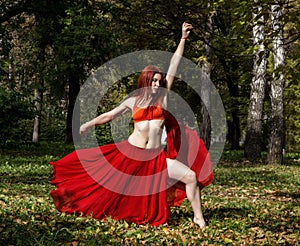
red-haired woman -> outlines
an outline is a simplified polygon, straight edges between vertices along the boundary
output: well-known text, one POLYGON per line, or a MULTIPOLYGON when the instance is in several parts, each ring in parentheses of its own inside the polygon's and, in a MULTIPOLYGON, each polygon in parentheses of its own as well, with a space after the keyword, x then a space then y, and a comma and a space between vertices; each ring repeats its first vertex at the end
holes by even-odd
POLYGON ((130 221, 139 224, 149 223, 156 226, 167 222, 170 214, 169 206, 179 206, 186 196, 191 203, 194 214, 193 221, 202 228, 206 225, 202 214, 200 189, 212 182, 213 178, 212 164, 209 160, 208 153, 197 133, 185 127, 181 127, 174 117, 167 111, 166 98, 167 91, 171 89, 175 74, 183 53, 186 40, 192 28, 192 24, 182 23, 182 37, 176 50, 171 59, 169 68, 165 78, 162 71, 154 66, 148 66, 141 72, 138 82, 138 88, 133 96, 127 99, 117 107, 110 111, 102 114, 92 120, 85 123, 80 127, 80 134, 84 135, 90 127, 101 125, 108 122, 131 109, 134 125, 134 129, 128 140, 88 149, 77 150, 58 161, 52 163, 54 172, 52 183, 58 188, 51 192, 55 204, 59 211, 63 212, 90 215, 97 219, 102 219, 109 216, 114 219, 130 221), (161 135, 165 126, 167 130, 167 152, 163 148, 161 142, 161 135), (189 147, 184 151, 184 157, 179 157, 179 153, 182 146, 189 147), (190 152, 196 153, 195 158, 189 158, 190 152), (179 181, 173 185, 168 185, 170 180, 179 181), (206 175, 200 175, 201 171, 206 175))

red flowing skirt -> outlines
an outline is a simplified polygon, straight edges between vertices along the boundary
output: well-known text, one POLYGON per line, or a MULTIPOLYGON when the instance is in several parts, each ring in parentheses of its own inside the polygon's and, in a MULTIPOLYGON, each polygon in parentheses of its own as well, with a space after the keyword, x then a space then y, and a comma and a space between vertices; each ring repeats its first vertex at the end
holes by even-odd
MULTIPOLYGON (((124 220, 140 224, 144 224, 148 223, 157 226, 167 222, 170 214, 169 206, 179 206, 186 196, 185 187, 181 182, 171 182, 172 186, 169 186, 170 180, 168 177, 166 158, 174 158, 161 148, 155 149, 144 149, 133 146, 126 141, 110 144, 93 148, 83 149, 77 150, 57 161, 49 163, 53 166, 53 178, 51 183, 57 187, 50 193, 56 207, 60 212, 70 213, 75 213, 79 215, 91 216, 96 219, 102 219, 109 216, 117 220, 124 220)), ((196 156, 189 159, 189 154, 185 155, 185 158, 181 158, 181 161, 186 161, 192 170, 196 172, 200 188, 212 183, 213 175, 212 165, 208 157, 208 153, 202 141, 195 132, 190 131, 188 140, 191 144, 189 148, 196 148, 196 156), (192 143, 197 140, 197 145, 192 143)))

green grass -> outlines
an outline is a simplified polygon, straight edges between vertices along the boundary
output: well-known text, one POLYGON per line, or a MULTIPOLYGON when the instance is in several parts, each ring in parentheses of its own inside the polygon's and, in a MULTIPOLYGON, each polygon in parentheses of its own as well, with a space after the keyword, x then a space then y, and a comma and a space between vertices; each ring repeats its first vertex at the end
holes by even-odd
POLYGON ((51 177, 51 166, 47 163, 61 157, 71 151, 73 147, 55 143, 49 144, 44 143, 37 145, 23 145, 18 148, 0 149, 0 245, 144 245, 300 245, 300 154, 286 154, 285 159, 285 165, 265 165, 261 160, 256 162, 249 162, 243 159, 241 152, 225 152, 220 163, 215 170, 215 179, 213 184, 205 188, 202 192, 202 199, 204 214, 207 221, 207 227, 201 230, 192 223, 192 211, 189 203, 185 202, 180 208, 172 208, 172 213, 169 223, 158 227, 144 226, 108 219, 104 221, 99 221, 89 218, 61 214, 55 208, 48 193, 54 188, 50 183, 51 177))

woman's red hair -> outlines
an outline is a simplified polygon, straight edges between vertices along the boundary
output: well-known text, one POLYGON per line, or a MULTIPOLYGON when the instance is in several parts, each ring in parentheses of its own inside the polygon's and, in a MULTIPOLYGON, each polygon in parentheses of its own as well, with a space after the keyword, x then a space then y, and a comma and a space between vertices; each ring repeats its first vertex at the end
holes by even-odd
MULTIPOLYGON (((159 73, 162 77, 162 79, 164 79, 164 75, 163 73, 158 67, 154 66, 146 66, 142 71, 139 77, 138 82, 137 88, 140 89, 144 87, 151 87, 153 78, 155 74, 159 73)), ((163 87, 165 86, 161 85, 159 86, 163 87)))
POLYGON ((161 87, 166 87, 165 78, 164 74, 158 67, 150 65, 151 66, 146 66, 142 71, 139 77, 137 85, 137 92, 138 96, 144 97, 148 96, 149 92, 150 87, 151 88, 154 75, 156 74, 160 74, 162 76, 162 80, 160 86, 161 87))

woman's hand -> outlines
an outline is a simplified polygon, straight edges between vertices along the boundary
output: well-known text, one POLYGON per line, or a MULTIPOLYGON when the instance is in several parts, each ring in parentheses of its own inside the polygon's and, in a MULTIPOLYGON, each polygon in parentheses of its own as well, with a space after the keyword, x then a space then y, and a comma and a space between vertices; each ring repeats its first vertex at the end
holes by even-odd
POLYGON ((182 39, 187 39, 191 30, 192 28, 193 30, 193 26, 191 24, 184 22, 182 25, 182 39))
POLYGON ((81 124, 79 132, 81 136, 86 135, 87 132, 89 127, 88 128, 87 123, 86 123, 82 125, 81 124))

